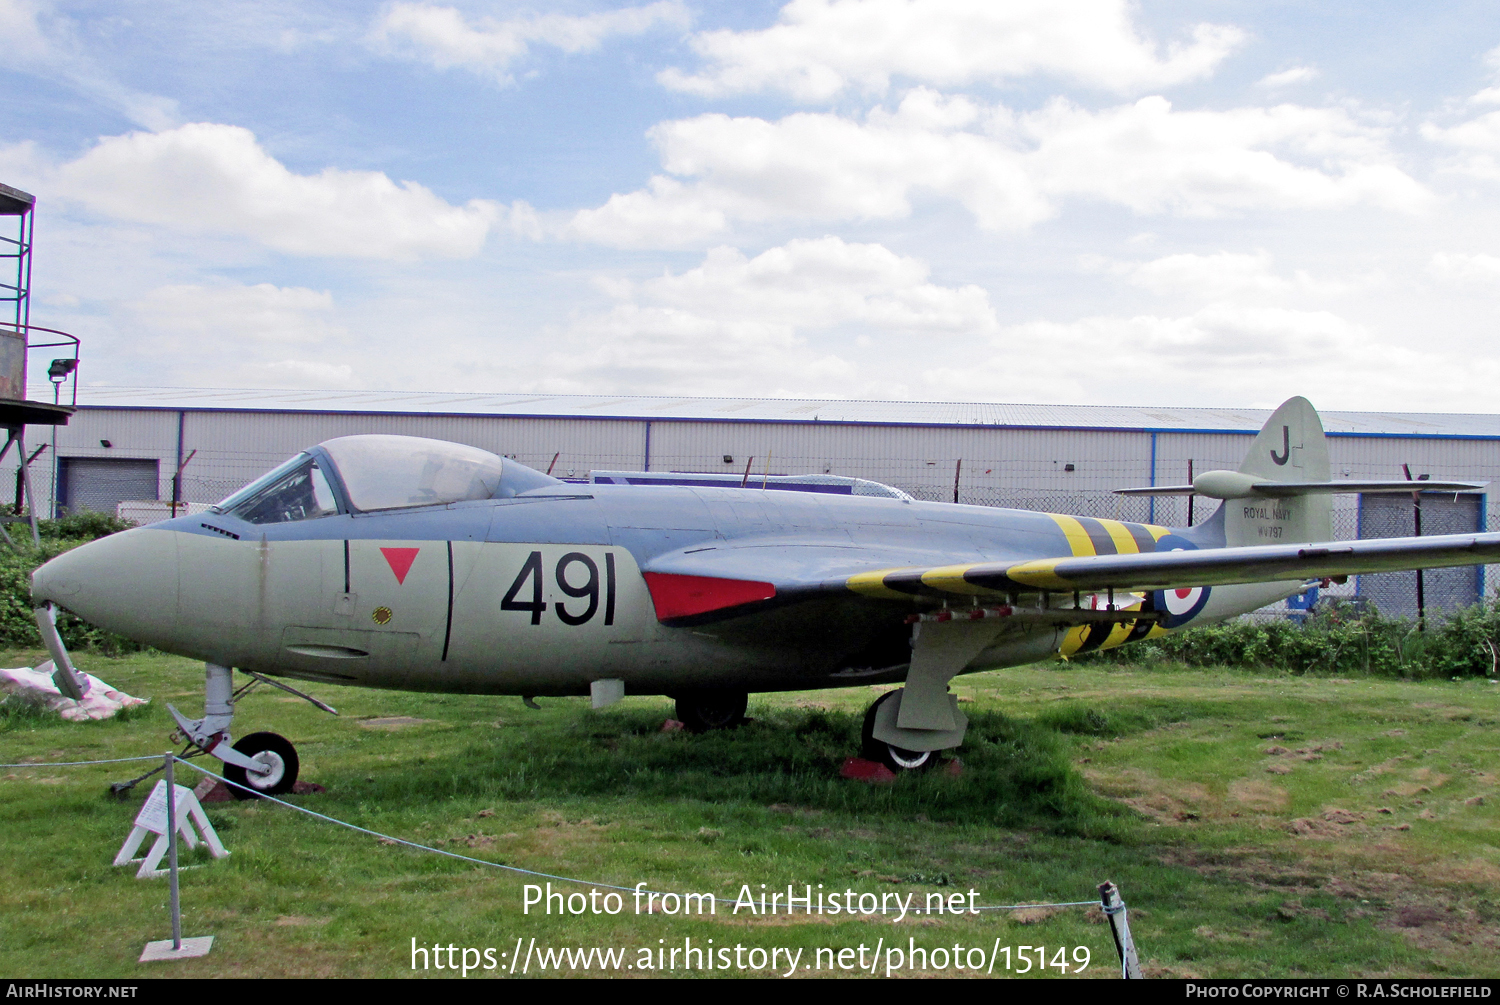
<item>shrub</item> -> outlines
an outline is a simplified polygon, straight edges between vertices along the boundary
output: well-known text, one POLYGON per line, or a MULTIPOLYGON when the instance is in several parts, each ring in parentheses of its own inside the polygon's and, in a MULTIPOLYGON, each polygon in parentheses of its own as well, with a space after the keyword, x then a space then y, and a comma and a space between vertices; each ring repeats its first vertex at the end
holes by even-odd
POLYGON ((1195 628, 1112 650, 1084 654, 1074 659, 1082 662, 1111 663, 1174 662, 1192 666, 1224 665, 1257 667, 1295 674, 1322 673, 1345 675, 1366 674, 1409 677, 1485 676, 1500 664, 1500 597, 1496 600, 1448 614, 1444 620, 1430 618, 1424 632, 1410 619, 1384 617, 1374 610, 1358 611, 1350 605, 1331 605, 1312 614, 1300 625, 1290 620, 1264 622, 1240 621, 1195 628))
MULTIPOLYGON (((83 512, 58 519, 39 521, 40 545, 34 544, 23 524, 12 525, 10 534, 16 546, 8 547, 0 541, 0 645, 17 648, 39 648, 42 642, 33 617, 30 583, 32 571, 52 558, 81 545, 132 526, 111 515, 83 512)), ((64 610, 58 617, 59 632, 69 649, 89 650, 109 655, 140 651, 145 647, 124 637, 87 624, 64 610)))
POLYGON ((57 519, 37 521, 39 536, 44 539, 75 540, 79 543, 99 538, 128 529, 135 524, 109 514, 84 510, 77 513, 71 513, 57 519))

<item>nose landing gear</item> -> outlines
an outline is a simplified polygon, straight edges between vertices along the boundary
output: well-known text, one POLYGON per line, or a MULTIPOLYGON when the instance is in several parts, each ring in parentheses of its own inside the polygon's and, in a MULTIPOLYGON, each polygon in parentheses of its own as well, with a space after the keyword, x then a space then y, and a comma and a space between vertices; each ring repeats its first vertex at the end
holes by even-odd
POLYGON ((249 671, 243 671, 253 680, 237 692, 232 690, 232 671, 229 667, 206 663, 205 716, 197 720, 189 720, 170 704, 166 706, 177 723, 179 733, 202 752, 225 762, 224 774, 236 799, 251 799, 263 795, 276 795, 292 791, 300 769, 300 761, 292 744, 282 736, 268 732, 254 733, 231 745, 229 730, 236 700, 258 684, 265 683, 303 698, 323 710, 338 715, 333 708, 291 687, 249 671))

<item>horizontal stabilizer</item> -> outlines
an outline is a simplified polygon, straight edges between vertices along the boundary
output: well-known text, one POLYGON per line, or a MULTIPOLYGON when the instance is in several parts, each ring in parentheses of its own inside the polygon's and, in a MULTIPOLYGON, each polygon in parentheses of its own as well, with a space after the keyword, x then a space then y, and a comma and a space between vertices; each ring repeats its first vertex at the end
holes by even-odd
MULTIPOLYGON (((1221 499, 1258 497, 1279 498, 1301 495, 1349 493, 1374 494, 1391 494, 1421 492, 1471 492, 1483 489, 1488 483, 1462 481, 1348 480, 1317 482, 1281 482, 1266 480, 1247 480, 1241 485, 1217 485, 1211 482, 1205 484, 1203 475, 1191 485, 1139 487, 1115 490, 1115 494, 1130 496, 1165 496, 1194 494, 1221 499)), ((1223 474, 1218 471, 1204 474, 1223 474)))

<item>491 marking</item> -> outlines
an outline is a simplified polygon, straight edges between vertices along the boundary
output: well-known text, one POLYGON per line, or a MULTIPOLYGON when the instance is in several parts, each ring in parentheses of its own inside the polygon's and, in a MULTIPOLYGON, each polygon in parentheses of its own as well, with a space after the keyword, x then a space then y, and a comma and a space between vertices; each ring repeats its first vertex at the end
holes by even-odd
MULTIPOLYGON (((556 617, 568 626, 578 626, 593 620, 600 608, 600 571, 594 559, 580 552, 564 553, 552 567, 552 579, 559 591, 571 598, 586 601, 581 611, 568 609, 567 602, 556 602, 552 605, 556 617), (578 584, 577 579, 586 575, 586 581, 578 584)), ((548 606, 544 599, 544 561, 542 551, 532 551, 500 603, 501 611, 529 611, 531 625, 539 625, 548 606), (518 600, 529 584, 530 600, 518 600)), ((607 552, 604 556, 603 622, 606 626, 614 624, 616 597, 616 574, 614 554, 607 552)))

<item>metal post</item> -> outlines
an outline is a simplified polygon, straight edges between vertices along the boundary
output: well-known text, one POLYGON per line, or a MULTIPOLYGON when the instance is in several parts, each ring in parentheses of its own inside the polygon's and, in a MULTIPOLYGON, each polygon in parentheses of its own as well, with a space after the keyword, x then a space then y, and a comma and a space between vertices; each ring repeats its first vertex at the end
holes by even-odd
MULTIPOLYGON (((1158 435, 1154 430, 1150 435, 1150 476, 1149 485, 1154 488, 1157 483, 1157 457, 1158 435)), ((1148 515, 1147 522, 1154 524, 1156 520, 1156 497, 1153 495, 1148 498, 1148 515)))
POLYGON ((30 530, 32 534, 34 544, 40 546, 38 519, 36 508, 36 503, 31 479, 24 438, 24 426, 15 432, 18 451, 18 460, 21 465, 22 480, 27 500, 30 530))
POLYGON ((174 768, 175 756, 171 750, 164 754, 164 764, 166 791, 168 838, 170 908, 172 927, 172 951, 180 951, 182 947, 178 872, 178 857, 176 805, 174 768))
MULTIPOLYGON (((51 435, 51 480, 49 514, 50 518, 55 520, 59 517, 58 506, 58 496, 60 468, 57 452, 57 425, 53 424, 51 435)), ((60 382, 54 380, 54 404, 60 404, 60 382)))
POLYGON ((1126 906, 1120 898, 1118 888, 1109 880, 1098 886, 1100 894, 1103 910, 1109 920, 1117 951, 1121 961, 1123 979, 1142 979, 1137 952, 1129 930, 1126 906))
POLYGON ((962 460, 961 458, 956 461, 953 494, 953 501, 956 505, 959 501, 960 480, 961 472, 962 460))
MULTIPOLYGON (((1416 597, 1418 616, 1418 631, 1425 632, 1425 587, 1423 571, 1419 568, 1416 572, 1416 597)), ((1414 536, 1422 537, 1422 514, 1420 492, 1415 490, 1412 494, 1414 523, 1414 536)), ((1407 481, 1413 481, 1408 463, 1403 464, 1403 471, 1407 481)), ((1423 475, 1420 479, 1425 480, 1427 476, 1423 475)))
MULTIPOLYGON (((20 516, 23 509, 23 502, 28 504, 32 502, 25 496, 24 473, 18 465, 15 486, 15 500, 11 515, 20 516)), ((36 449, 25 462, 28 467, 33 462, 48 448, 46 443, 36 449)))
POLYGON ((183 459, 185 416, 185 410, 178 410, 178 416, 176 442, 176 466, 172 483, 171 515, 174 519, 178 514, 178 505, 182 498, 182 473, 185 463, 183 459))
MULTIPOLYGON (((1187 508, 1187 523, 1188 527, 1192 527, 1194 523, 1194 505, 1195 495, 1191 493, 1188 495, 1187 508)), ((1194 460, 1190 458, 1188 461, 1188 483, 1191 484, 1194 479, 1194 460)))

